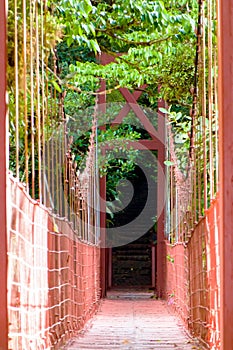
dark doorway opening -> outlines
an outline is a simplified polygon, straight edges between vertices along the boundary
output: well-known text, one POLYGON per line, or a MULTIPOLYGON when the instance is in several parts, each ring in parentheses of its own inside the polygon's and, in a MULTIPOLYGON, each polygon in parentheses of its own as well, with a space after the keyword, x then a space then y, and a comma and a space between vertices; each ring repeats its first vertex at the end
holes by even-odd
POLYGON ((148 165, 149 171, 146 175, 139 166, 135 166, 134 176, 130 178, 130 182, 133 187, 133 197, 129 204, 121 211, 115 214, 113 222, 113 226, 118 228, 117 235, 121 237, 120 242, 125 241, 125 243, 118 246, 113 246, 111 253, 111 258, 109 262, 111 271, 110 278, 111 278, 110 285, 114 287, 146 287, 150 288, 155 286, 156 267, 156 224, 157 190, 157 183, 156 181, 157 165, 148 165), (153 178, 153 186, 151 186, 151 178, 153 178), (147 180, 150 176, 150 181, 147 180), (138 220, 139 216, 142 219, 138 220))
POLYGON ((133 242, 121 247, 113 248, 112 255, 112 283, 113 287, 127 287, 131 286, 135 287, 139 286, 142 287, 152 287, 152 249, 151 245, 152 237, 152 232, 148 232, 141 237, 133 242))

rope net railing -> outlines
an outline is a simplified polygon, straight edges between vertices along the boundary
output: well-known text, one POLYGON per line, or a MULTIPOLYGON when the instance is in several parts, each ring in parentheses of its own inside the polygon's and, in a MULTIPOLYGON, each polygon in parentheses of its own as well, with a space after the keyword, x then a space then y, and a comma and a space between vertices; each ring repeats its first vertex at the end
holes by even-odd
POLYGON ((97 160, 96 143, 96 119, 97 111, 95 109, 91 127, 89 146, 85 158, 79 166, 75 160, 75 155, 72 149, 73 143, 73 139, 71 135, 66 141, 66 134, 72 134, 73 130, 72 124, 68 123, 63 124, 55 130, 45 145, 45 165, 42 182, 43 186, 43 202, 53 213, 57 217, 65 217, 71 223, 74 230, 79 238, 87 242, 98 244, 100 236, 99 213, 100 201, 98 196, 99 190, 99 176, 97 160))
POLYGON ((216 20, 217 5, 216 1, 207 0, 209 1, 199 1, 199 25, 197 31, 197 47, 196 70, 194 86, 191 88, 193 96, 193 105, 183 127, 183 132, 187 134, 188 127, 190 136, 189 148, 182 143, 178 133, 182 132, 180 128, 176 131, 176 123, 169 123, 167 130, 168 137, 167 152, 167 156, 173 164, 170 168, 168 174, 168 204, 171 213, 168 217, 167 228, 167 237, 171 242, 182 241, 187 241, 193 228, 205 214, 205 210, 209 208, 218 191, 219 179, 218 130, 218 104, 217 100, 218 96, 217 89, 218 82, 217 47, 217 29, 216 20))
POLYGON ((171 165, 167 172, 166 235, 167 239, 166 252, 166 274, 167 278, 166 291, 168 299, 195 336, 199 337, 208 349, 219 349, 220 344, 219 321, 220 300, 219 236, 218 217, 219 213, 218 200, 219 171, 218 134, 218 95, 217 90, 218 82, 217 39, 217 1, 213 0, 204 1, 200 0, 199 5, 197 36, 196 63, 194 88, 192 88, 193 96, 193 103, 190 115, 185 126, 190 126, 190 148, 183 147, 173 122, 169 123, 168 128, 167 156, 171 165))
POLYGON ((190 277, 190 328, 192 332, 200 337, 207 348, 214 349, 219 349, 221 340, 220 337, 220 267, 219 234, 219 204, 217 198, 206 212, 205 218, 199 222, 188 244, 189 265, 190 277))
POLYGON ((217 198, 206 212, 205 217, 200 220, 187 244, 178 241, 175 245, 166 244, 166 289, 168 304, 177 312, 184 323, 195 337, 199 337, 205 347, 211 349, 220 349, 220 286, 219 233, 218 221, 219 204, 217 198))
MULTIPOLYGON (((56 215, 67 218, 73 225, 78 234, 82 231, 79 221, 97 229, 98 198, 94 189, 98 189, 98 171, 95 147, 96 140, 97 108, 86 119, 86 126, 90 133, 89 146, 80 172, 75 161, 75 156, 72 151, 73 137, 80 127, 78 119, 73 121, 65 114, 64 101, 65 94, 59 85, 60 68, 56 50, 56 44, 62 35, 60 27, 46 1, 38 1, 18 0, 9 2, 8 31, 8 80, 9 102, 9 130, 10 154, 9 163, 10 169, 15 177, 24 184, 26 190, 32 198, 38 200, 52 211, 56 215), (93 222, 88 221, 91 216, 93 222), (84 213, 89 212, 88 216, 84 213)), ((94 235, 90 241, 95 242, 94 235)))
POLYGON ((62 35, 62 29, 53 15, 53 7, 48 5, 48 1, 10 0, 8 4, 8 64, 9 122, 9 142, 10 146, 9 163, 10 173, 9 178, 8 199, 9 226, 8 233, 8 294, 9 316, 9 349, 58 349, 72 336, 81 329, 92 313, 96 310, 100 296, 99 200, 97 195, 99 174, 97 170, 96 133, 96 110, 89 116, 87 129, 91 135, 87 151, 80 168, 76 163, 72 150, 73 141, 71 136, 76 132, 78 120, 74 126, 69 122, 64 109, 64 95, 59 84, 59 65, 56 49, 56 45, 62 35))
POLYGON ((81 329, 97 308, 100 296, 100 248, 92 243, 87 244, 78 239, 69 222, 61 218, 57 219, 49 214, 48 210, 29 197, 23 186, 11 176, 8 189, 10 226, 8 238, 8 284, 9 334, 9 349, 57 349, 81 329))
POLYGON ((29 349, 34 347, 38 348, 45 342, 43 339, 47 325, 47 319, 46 312, 48 301, 48 284, 47 271, 48 267, 47 256, 47 229, 48 213, 40 209, 37 203, 32 201, 26 195, 22 187, 12 180, 9 181, 8 196, 8 214, 10 218, 10 227, 8 237, 8 297, 9 331, 9 349, 29 349))

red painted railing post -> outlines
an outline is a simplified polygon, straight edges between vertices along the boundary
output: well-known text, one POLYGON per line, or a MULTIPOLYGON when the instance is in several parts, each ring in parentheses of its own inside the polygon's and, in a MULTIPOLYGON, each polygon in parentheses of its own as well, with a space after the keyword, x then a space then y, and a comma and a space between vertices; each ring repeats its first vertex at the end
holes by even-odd
POLYGON ((4 350, 8 349, 8 324, 7 301, 7 222, 6 201, 7 197, 6 193, 7 177, 7 159, 6 161, 7 153, 7 121, 6 114, 7 116, 6 93, 6 1, 0 1, 0 48, 1 46, 0 55, 0 72, 1 76, 0 83, 0 150, 0 221, 1 225, 0 230, 0 298, 0 350, 4 350))
POLYGON ((220 225, 220 290, 221 294, 220 309, 220 322, 221 350, 231 350, 233 345, 233 334, 232 330, 233 318, 233 300, 232 296, 233 286, 233 136, 232 138, 233 122, 232 112, 233 110, 233 51, 232 47, 233 37, 233 3, 229 0, 220 0, 218 18, 219 32, 219 117, 220 137, 219 141, 220 161, 220 211, 219 215, 220 225))
MULTIPOLYGON (((165 225, 165 207, 164 209, 165 203, 165 167, 164 163, 165 157, 165 115, 159 111, 158 122, 158 130, 160 137, 163 142, 163 146, 158 151, 158 175, 157 210, 159 214, 157 225, 157 293, 159 297, 164 297, 166 272, 165 269, 166 265, 165 248, 165 231, 164 233, 165 225)), ((163 100, 158 100, 158 109, 167 107, 163 100)))
MULTIPOLYGON (((100 179, 100 235, 101 243, 100 274, 101 272, 100 279, 101 297, 105 297, 106 296, 107 286, 107 276, 106 272, 107 266, 107 258, 105 245, 106 239, 106 176, 101 176, 100 179)), ((98 97, 98 104, 99 112, 101 113, 105 113, 106 111, 106 92, 105 94, 106 87, 106 83, 105 81, 101 81, 101 85, 99 91, 101 93, 98 97)), ((97 125, 104 130, 105 126, 103 125, 97 125)), ((105 154, 105 150, 102 150, 103 155, 105 154)))

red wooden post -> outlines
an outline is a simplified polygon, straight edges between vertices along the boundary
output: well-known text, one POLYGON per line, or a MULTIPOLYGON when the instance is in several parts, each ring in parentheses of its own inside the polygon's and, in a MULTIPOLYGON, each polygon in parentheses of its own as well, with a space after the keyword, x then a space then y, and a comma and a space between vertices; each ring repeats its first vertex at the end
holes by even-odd
MULTIPOLYGON (((106 199, 106 176, 104 176, 100 178, 100 199, 101 197, 100 204, 100 228, 101 248, 100 269, 101 273, 100 280, 101 293, 101 297, 105 297, 106 296, 107 286, 107 275, 106 271, 107 267, 107 258, 105 245, 106 239, 106 203, 105 205, 106 199)), ((99 91, 101 93, 98 97, 98 102, 99 112, 101 113, 105 113, 106 111, 106 96, 105 92, 106 88, 106 83, 105 81, 101 81, 101 85, 99 91)), ((101 126, 99 127, 103 128, 106 126, 101 126)), ((103 153, 106 150, 102 150, 103 153)))
POLYGON ((153 244, 151 248, 152 260, 152 266, 151 273, 152 277, 151 275, 152 288, 156 288, 156 265, 157 267, 156 260, 156 246, 154 245, 153 244))
MULTIPOLYGON (((157 225, 157 292, 159 297, 163 297, 163 293, 165 289, 165 262, 166 264, 165 257, 165 243, 164 228, 165 212, 164 208, 165 202, 165 167, 164 163, 165 157, 165 117, 160 111, 158 119, 158 132, 160 136, 164 143, 163 144, 164 147, 161 147, 158 151, 158 172, 157 209, 159 215, 157 225)), ((162 100, 158 100, 158 109, 162 107, 165 108, 165 102, 162 100)))
POLYGON ((106 240, 106 208, 105 204, 106 196, 106 176, 105 176, 101 178, 100 179, 100 195, 101 199, 100 212, 100 223, 101 251, 101 274, 100 278, 101 282, 101 297, 105 297, 106 296, 107 284, 107 276, 106 271, 107 267, 106 260, 107 260, 105 244, 106 240))
MULTIPOLYGON (((106 176, 100 177, 100 195, 101 199, 100 208, 100 224, 101 246, 101 258, 100 260, 101 264, 100 269, 101 273, 100 280, 101 286, 100 284, 101 290, 101 297, 105 297, 106 295, 108 285, 111 286, 111 281, 108 279, 111 278, 112 261, 109 260, 109 255, 111 258, 111 248, 105 248, 106 238, 106 180, 106 176)), ((98 97, 98 104, 100 113, 106 113, 106 82, 102 80, 101 85, 99 91, 101 93, 98 97)), ((101 65, 106 65, 114 61, 114 57, 104 53, 101 53, 97 58, 101 65)), ((100 128, 104 129, 105 127, 103 124, 100 128)), ((103 150, 104 154, 106 150, 103 150)))
POLYGON ((219 31, 219 95, 220 137, 219 141, 220 153, 220 212, 219 216, 220 224, 220 255, 221 277, 220 289, 221 291, 220 326, 221 340, 221 350, 231 350, 233 342, 233 334, 232 330, 233 318, 233 300, 232 296, 233 286, 233 139, 232 135, 233 125, 233 119, 232 115, 233 107, 233 52, 232 48, 233 36, 233 4, 231 0, 219 0, 219 7, 218 19, 219 31))
POLYGON ((6 137, 7 133, 6 118, 7 113, 6 96, 6 2, 1 0, 0 5, 0 48, 1 46, 0 55, 0 72, 1 76, 0 83, 0 150, 0 221, 1 225, 0 232, 0 304, 0 350, 4 350, 8 349, 8 324, 7 301, 7 223, 6 202, 7 168, 7 162, 6 158, 7 152, 7 142, 6 137))
POLYGON ((108 283, 107 287, 110 288, 112 287, 112 274, 113 276, 112 267, 112 248, 109 248, 108 251, 108 265, 107 263, 108 269, 108 283))

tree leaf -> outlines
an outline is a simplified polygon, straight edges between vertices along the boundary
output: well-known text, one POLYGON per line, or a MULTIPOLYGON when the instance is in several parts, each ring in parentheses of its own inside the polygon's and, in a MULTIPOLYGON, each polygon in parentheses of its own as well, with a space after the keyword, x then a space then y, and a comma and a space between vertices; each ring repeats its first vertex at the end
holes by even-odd
POLYGON ((61 88, 60 87, 56 81, 53 80, 51 81, 55 89, 60 93, 62 92, 61 88))
POLYGON ((166 166, 173 166, 174 164, 174 162, 173 161, 165 160, 164 163, 166 166))
POLYGON ((160 107, 159 110, 161 112, 164 114, 168 114, 169 113, 167 109, 160 107))

